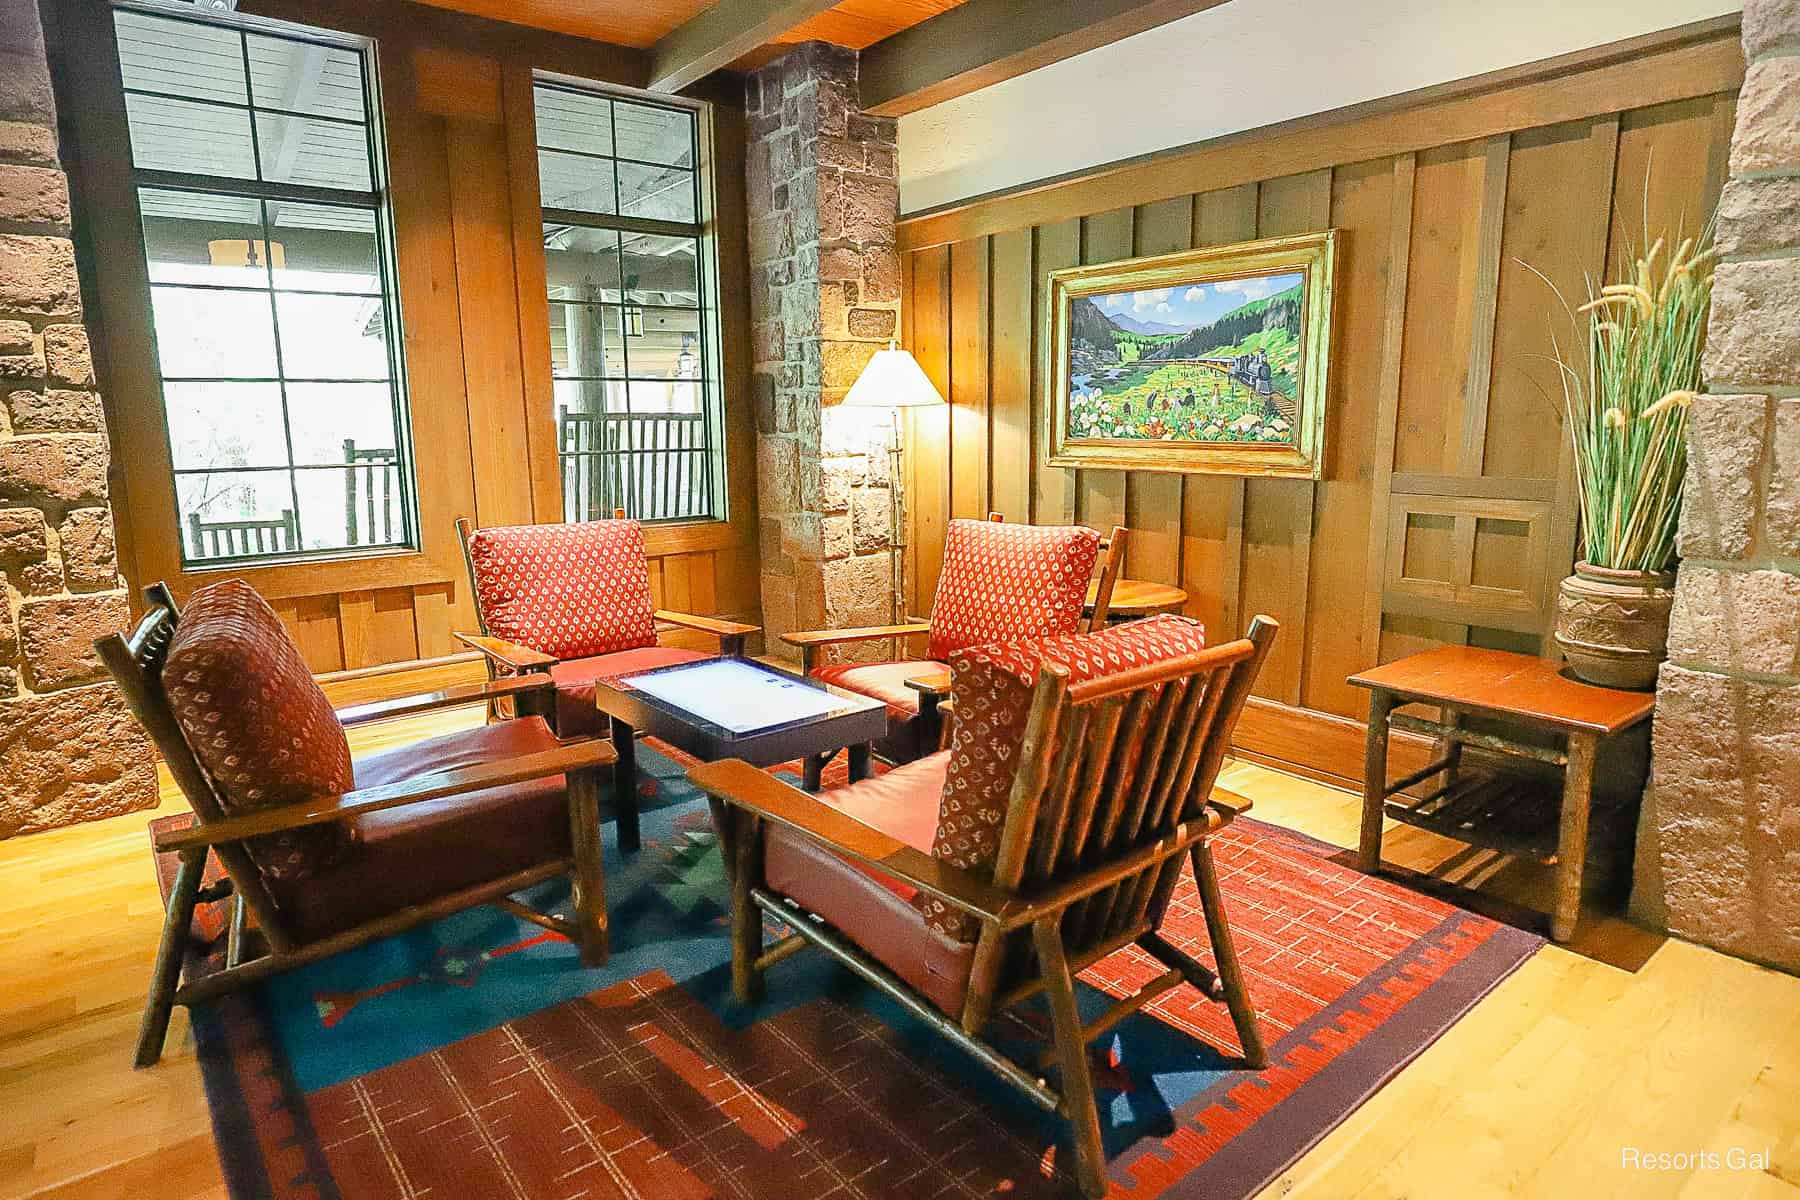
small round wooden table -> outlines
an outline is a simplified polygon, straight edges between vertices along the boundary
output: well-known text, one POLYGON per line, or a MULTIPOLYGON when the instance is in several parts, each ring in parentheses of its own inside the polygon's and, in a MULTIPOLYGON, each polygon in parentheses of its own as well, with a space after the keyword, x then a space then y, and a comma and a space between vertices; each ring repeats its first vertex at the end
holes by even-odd
MULTIPOLYGON (((1180 613, 1187 603, 1188 593, 1179 587, 1155 582, 1121 578, 1116 580, 1108 611, 1108 621, 1128 621, 1160 613, 1180 613)), ((1084 611, 1091 614, 1098 586, 1096 581, 1088 590, 1084 611)))

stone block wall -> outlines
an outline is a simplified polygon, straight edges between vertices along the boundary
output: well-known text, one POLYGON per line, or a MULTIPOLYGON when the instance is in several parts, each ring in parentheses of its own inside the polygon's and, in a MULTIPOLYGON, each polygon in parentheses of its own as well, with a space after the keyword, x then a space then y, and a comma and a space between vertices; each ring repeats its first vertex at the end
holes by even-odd
POLYGON ((897 335, 900 294, 895 121, 858 112, 856 52, 810 42, 752 74, 745 83, 749 131, 747 181, 763 620, 771 653, 786 650, 775 634, 798 629, 887 623, 890 619, 893 485, 887 453, 890 424, 886 411, 836 408, 874 351, 897 335))
POLYGON ((101 406, 81 311, 67 180, 59 164, 55 111, 35 0, 0 0, 0 838, 155 805, 155 758, 92 650, 92 639, 124 627, 130 616, 115 557, 112 516, 107 506, 109 457, 101 406))
POLYGON ((1742 24, 1748 68, 1731 151, 1731 176, 1721 201, 1717 242, 1720 252, 1704 367, 1709 392, 1690 409, 1689 468, 1680 533, 1681 564, 1670 636, 1670 659, 1660 674, 1653 740, 1653 780, 1640 847, 1637 911, 1681 936, 1791 970, 1800 970, 1800 0, 1748 0, 1742 24))

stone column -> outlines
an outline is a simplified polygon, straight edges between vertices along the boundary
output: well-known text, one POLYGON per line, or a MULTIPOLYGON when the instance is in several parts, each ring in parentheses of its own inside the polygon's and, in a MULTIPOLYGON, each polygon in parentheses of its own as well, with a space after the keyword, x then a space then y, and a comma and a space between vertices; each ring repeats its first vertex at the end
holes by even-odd
POLYGON ((108 448, 85 328, 72 245, 68 185, 59 164, 55 112, 35 0, 0 0, 0 397, 0 714, 0 838, 155 805, 156 781, 152 751, 92 651, 92 639, 124 627, 129 618, 124 584, 118 576, 108 495, 108 448))
POLYGON ((1791 970, 1800 969, 1800 0, 1748 0, 1742 21, 1748 74, 1741 95, 1717 234, 1720 251, 1704 366, 1709 393, 1690 409, 1689 467, 1680 535, 1681 563, 1670 637, 1670 659, 1660 674, 1653 744, 1653 783, 1640 842, 1636 911, 1680 936, 1791 970))
POLYGON ((883 410, 841 410, 834 408, 875 351, 896 335, 900 296, 894 120, 858 113, 856 52, 810 42, 752 74, 746 82, 750 137, 747 171, 763 614, 770 652, 787 652, 776 634, 797 629, 887 623, 890 617, 891 485, 887 454, 889 418, 883 410))

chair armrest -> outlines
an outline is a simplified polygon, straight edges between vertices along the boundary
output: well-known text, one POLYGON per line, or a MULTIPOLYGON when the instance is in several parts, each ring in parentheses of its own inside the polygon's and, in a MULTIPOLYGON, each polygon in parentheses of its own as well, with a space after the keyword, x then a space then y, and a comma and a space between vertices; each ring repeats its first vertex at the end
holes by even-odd
POLYGON ((673 625, 714 635, 719 639, 721 653, 728 657, 741 657, 744 652, 744 644, 747 636, 759 632, 761 626, 661 609, 654 611, 654 619, 673 625))
POLYGON ((264 834, 341 821, 349 817, 612 764, 617 756, 610 741, 587 739, 549 750, 422 776, 336 795, 319 797, 212 822, 198 823, 186 829, 155 837, 157 852, 173 852, 239 841, 264 834))
POLYGON ((698 766, 688 771, 689 780, 712 797, 798 831, 837 853, 860 861, 932 895, 969 914, 988 921, 1003 921, 1015 899, 1008 893, 966 871, 936 859, 842 812, 811 794, 794 787, 741 760, 731 759, 698 766))
POLYGON ((947 668, 909 677, 904 682, 905 686, 919 694, 922 701, 929 696, 941 702, 947 699, 952 693, 952 680, 951 673, 947 668))
POLYGON ((497 638, 457 632, 452 634, 455 639, 479 651, 496 665, 506 667, 516 672, 535 671, 554 665, 561 660, 555 657, 516 643, 497 638))
POLYGON ((546 673, 532 672, 475 684, 458 685, 437 691, 347 707, 336 711, 341 725, 350 727, 374 721, 413 715, 443 708, 527 694, 551 688, 552 682, 546 673))
POLYGON ((1207 802, 1210 807, 1218 811, 1224 819, 1228 821, 1250 810, 1254 804, 1251 799, 1222 787, 1215 785, 1207 802))
POLYGON ((915 622, 903 624, 830 630, 798 631, 781 634, 782 640, 797 647, 807 647, 927 634, 931 628, 928 622, 915 622))
POLYGON ((653 613, 656 620, 694 630, 715 634, 722 638, 733 636, 742 637, 758 632, 761 627, 757 625, 663 609, 658 609, 653 613))

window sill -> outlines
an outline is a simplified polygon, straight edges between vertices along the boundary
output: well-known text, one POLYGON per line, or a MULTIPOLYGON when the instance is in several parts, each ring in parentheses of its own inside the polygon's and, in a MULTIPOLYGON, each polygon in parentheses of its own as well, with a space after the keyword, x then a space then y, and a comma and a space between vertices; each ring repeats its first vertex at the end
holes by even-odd
POLYGON ((206 584, 226 578, 242 579, 266 599, 286 599, 351 591, 443 585, 455 582, 454 577, 420 551, 411 550, 352 558, 329 558, 273 563, 208 566, 182 569, 174 583, 182 595, 206 584))
POLYGON ((717 550, 733 545, 737 539, 732 526, 728 521, 709 519, 703 520, 643 524, 643 531, 647 555, 652 557, 717 550))

